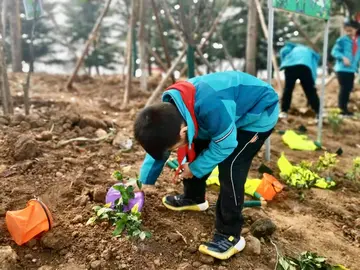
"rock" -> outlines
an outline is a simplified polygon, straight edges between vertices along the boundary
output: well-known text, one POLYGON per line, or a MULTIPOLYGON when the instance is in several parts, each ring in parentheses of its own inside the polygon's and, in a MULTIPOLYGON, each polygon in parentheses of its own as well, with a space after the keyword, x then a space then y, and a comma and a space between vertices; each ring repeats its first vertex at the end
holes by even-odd
POLYGON ((160 260, 161 259, 155 259, 154 262, 155 266, 160 266, 161 265, 160 260))
POLYGON ((83 216, 79 214, 77 215, 72 219, 71 223, 75 224, 80 223, 83 221, 83 216))
POLYGON ((104 165, 100 164, 98 166, 99 170, 103 171, 107 169, 106 168, 104 165))
POLYGON ((194 253, 198 251, 198 247, 195 245, 190 245, 187 249, 190 253, 194 253))
POLYGON ((30 135, 20 135, 14 146, 14 156, 15 160, 20 161, 33 158, 37 156, 39 152, 38 148, 38 144, 34 138, 30 135))
POLYGON ((356 229, 360 229, 360 217, 356 219, 354 223, 354 225, 356 229))
POLYGON ((9 123, 10 123, 8 119, 7 119, 2 116, 0 116, 0 125, 9 125, 9 123))
POLYGON ((21 129, 27 130, 31 129, 31 125, 27 122, 26 121, 22 121, 20 124, 21 129))
POLYGON ((261 245, 260 240, 255 237, 250 235, 246 237, 246 245, 244 250, 244 254, 245 253, 252 255, 260 255, 261 253, 261 245))
POLYGON ((25 259, 30 260, 33 258, 32 254, 26 254, 24 257, 25 259))
POLYGON ((203 264, 201 262, 197 261, 196 261, 192 263, 192 266, 196 268, 198 268, 203 264))
POLYGON ((18 257, 15 251, 9 246, 0 246, 0 269, 3 270, 9 270, 14 269, 17 262, 18 257))
POLYGON ((33 258, 35 259, 32 259, 32 262, 35 263, 37 262, 37 259, 33 258))
POLYGON ((36 135, 36 140, 43 141, 47 141, 51 140, 53 135, 52 132, 48 131, 45 131, 41 132, 37 137, 36 135))
POLYGON ((43 265, 45 266, 43 266, 37 269, 40 270, 51 270, 55 269, 51 266, 43 265))
POLYGON ((204 254, 200 254, 199 260, 201 261, 199 262, 203 262, 202 263, 211 265, 214 264, 214 258, 210 256, 204 254))
POLYGON ((117 133, 112 143, 113 145, 125 150, 130 150, 132 148, 133 144, 132 140, 126 136, 121 132, 121 131, 117 133))
POLYGON ((91 262, 90 266, 92 270, 93 269, 100 269, 101 263, 101 261, 100 260, 96 260, 96 261, 91 262))
POLYGON ((73 231, 75 232, 72 232, 72 237, 75 238, 79 236, 81 234, 77 231, 73 231))
POLYGON ((59 251, 63 249, 71 244, 70 238, 66 235, 60 232, 53 232, 51 231, 47 233, 41 238, 41 242, 44 247, 49 248, 54 250, 59 251))
POLYGON ((242 235, 248 234, 250 231, 250 229, 248 228, 243 228, 241 232, 242 235))
POLYGON ((99 202, 104 203, 105 201, 106 193, 107 193, 106 189, 105 189, 102 187, 98 187, 94 189, 93 195, 93 199, 95 202, 99 202))
POLYGON ((78 196, 77 199, 76 197, 74 201, 76 205, 85 206, 87 205, 85 204, 87 204, 89 200, 89 196, 87 195, 80 195, 82 196, 78 196))
POLYGON ((220 266, 219 265, 218 270, 226 270, 228 269, 224 266, 220 266))
POLYGON ((212 268, 208 265, 201 265, 203 266, 199 267, 199 270, 212 270, 212 268))
POLYGON ((270 236, 274 233, 276 229, 276 225, 268 218, 263 218, 256 221, 252 224, 250 229, 252 234, 256 237, 258 238, 270 236))
POLYGON ((64 176, 63 173, 62 173, 58 171, 59 172, 56 172, 55 176, 58 178, 62 178, 64 176))
POLYGON ((111 255, 111 254, 110 250, 104 250, 101 255, 101 257, 108 261, 109 259, 110 261, 111 255))
POLYGON ((103 137, 107 135, 107 132, 103 129, 97 129, 95 133, 98 138, 99 138, 103 137))
POLYGON ((81 119, 80 120, 78 124, 80 128, 84 128, 88 126, 98 129, 106 129, 107 127, 106 123, 102 120, 90 117, 85 117, 81 119))
POLYGON ((89 173, 93 173, 95 170, 95 168, 90 166, 91 167, 87 167, 85 171, 89 173))
POLYGON ((180 235, 176 233, 170 233, 168 236, 168 238, 170 242, 171 243, 175 243, 181 239, 181 235, 180 235))
POLYGON ((128 265, 124 263, 123 263, 119 265, 119 269, 128 269, 128 265))
POLYGON ((31 248, 33 247, 37 244, 37 240, 36 239, 32 239, 26 243, 27 246, 31 248))
POLYGON ((181 263, 178 267, 177 270, 191 270, 193 269, 191 265, 189 264, 191 263, 183 262, 185 263, 181 263))

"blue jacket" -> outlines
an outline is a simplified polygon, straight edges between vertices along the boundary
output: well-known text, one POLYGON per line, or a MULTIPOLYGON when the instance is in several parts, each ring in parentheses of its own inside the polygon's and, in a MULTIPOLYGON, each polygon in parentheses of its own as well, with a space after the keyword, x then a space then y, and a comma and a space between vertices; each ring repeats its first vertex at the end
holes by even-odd
MULTIPOLYGON (((256 132, 263 132, 271 130, 277 123, 279 108, 279 99, 277 94, 271 86, 257 78, 245 73, 234 71, 228 72, 219 72, 193 78, 187 81, 194 85, 196 90, 195 95, 195 114, 198 124, 198 138, 210 141, 209 148, 201 153, 189 166, 194 176, 200 178, 209 173, 232 153, 237 146, 237 129, 240 128, 244 130, 256 132)), ((194 139, 195 130, 193 121, 188 110, 183 102, 179 91, 170 89, 164 92, 162 99, 165 103, 172 99, 185 120, 188 127, 188 135, 189 148, 194 139)), ((154 184, 161 172, 166 160, 155 160, 147 153, 140 172, 140 179, 143 184, 154 184)))
POLYGON ((320 55, 310 48, 301 44, 297 44, 288 42, 280 51, 281 64, 280 69, 282 70, 287 67, 298 65, 303 65, 307 66, 311 70, 314 81, 316 81, 317 75, 317 70, 319 59, 320 59, 320 55))
POLYGON ((345 35, 346 36, 339 37, 336 42, 332 49, 331 53, 332 55, 336 60, 335 68, 334 68, 336 72, 345 72, 356 73, 358 70, 360 59, 360 38, 358 38, 358 48, 357 52, 354 57, 352 50, 353 46, 353 42, 352 40, 349 36, 345 35), (345 66, 343 62, 343 57, 345 57, 349 59, 351 63, 351 66, 345 66))

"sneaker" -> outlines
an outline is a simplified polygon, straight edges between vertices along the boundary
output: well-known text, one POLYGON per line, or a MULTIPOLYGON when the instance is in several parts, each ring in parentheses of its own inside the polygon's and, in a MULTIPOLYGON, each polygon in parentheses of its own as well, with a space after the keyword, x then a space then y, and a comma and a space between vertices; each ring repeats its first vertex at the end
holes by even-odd
POLYGON ((183 195, 177 195, 175 196, 167 196, 163 197, 162 201, 166 208, 176 211, 204 211, 209 208, 209 204, 207 200, 201 203, 198 203, 190 199, 186 199, 183 195))
POLYGON ((282 119, 287 119, 288 117, 288 113, 286 112, 280 112, 279 114, 279 118, 282 119))
POLYGON ((244 238, 242 237, 239 239, 232 236, 228 236, 217 233, 215 233, 213 240, 210 242, 205 243, 201 245, 200 244, 199 250, 201 253, 212 256, 213 257, 221 260, 225 260, 230 258, 232 256, 240 252, 245 248, 246 242, 244 238))

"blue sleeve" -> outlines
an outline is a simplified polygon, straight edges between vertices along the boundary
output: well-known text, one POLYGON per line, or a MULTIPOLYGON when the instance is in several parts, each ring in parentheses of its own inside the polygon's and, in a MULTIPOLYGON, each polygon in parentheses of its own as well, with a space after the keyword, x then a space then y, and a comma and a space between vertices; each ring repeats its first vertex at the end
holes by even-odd
POLYGON ((167 159, 163 160, 156 160, 152 158, 149 154, 146 154, 144 161, 140 170, 140 180, 143 184, 150 185, 154 185, 162 170, 167 159))
POLYGON ((296 46, 293 44, 286 44, 280 51, 280 59, 282 63, 287 56, 296 46))
POLYGON ((331 55, 335 58, 339 60, 342 60, 344 56, 343 52, 343 48, 342 44, 341 39, 338 39, 335 44, 333 48, 332 47, 331 55))
POLYGON ((238 144, 237 139, 237 129, 235 123, 231 118, 224 105, 220 100, 219 105, 208 109, 208 111, 200 116, 202 121, 199 124, 208 131, 212 138, 208 149, 204 150, 189 166, 191 171, 195 177, 200 178, 211 172, 217 165, 223 161, 230 155, 231 155, 238 144))

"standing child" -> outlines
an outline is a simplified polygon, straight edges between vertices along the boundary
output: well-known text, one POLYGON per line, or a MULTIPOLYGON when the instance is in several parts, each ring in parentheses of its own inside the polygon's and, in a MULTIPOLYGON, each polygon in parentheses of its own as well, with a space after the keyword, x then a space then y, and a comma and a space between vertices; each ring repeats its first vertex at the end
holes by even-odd
POLYGON ((279 116, 281 118, 288 118, 288 111, 290 108, 293 91, 297 80, 299 79, 308 101, 308 103, 317 115, 319 114, 320 103, 315 85, 317 74, 317 69, 320 56, 315 51, 308 47, 300 44, 288 43, 280 50, 281 64, 280 70, 285 70, 285 86, 282 98, 281 112, 279 116))
POLYGON ((185 192, 181 195, 163 197, 163 204, 168 208, 175 211, 203 211, 210 207, 205 197, 206 180, 217 165, 219 169, 220 192, 216 206, 216 230, 212 241, 199 246, 199 251, 219 259, 226 259, 239 252, 245 247, 245 240, 240 234, 243 223, 243 219, 241 214, 244 200, 244 186, 253 159, 271 133, 277 121, 279 111, 278 96, 270 85, 246 73, 233 71, 231 72, 220 72, 194 78, 171 85, 163 94, 162 103, 150 106, 141 111, 136 120, 134 126, 135 138, 148 153, 140 171, 140 180, 145 184, 154 184, 161 172, 171 150, 178 150, 178 159, 181 169, 179 177, 183 182, 185 192))
POLYGON ((355 74, 358 70, 360 58, 360 40, 356 35, 358 24, 354 21, 349 21, 344 24, 345 35, 338 38, 332 50, 331 54, 336 60, 335 69, 337 76, 339 82, 340 88, 338 99, 338 105, 341 110, 342 115, 347 116, 351 116, 354 114, 348 110, 348 103, 350 98, 350 94, 354 86, 354 82, 355 74))

